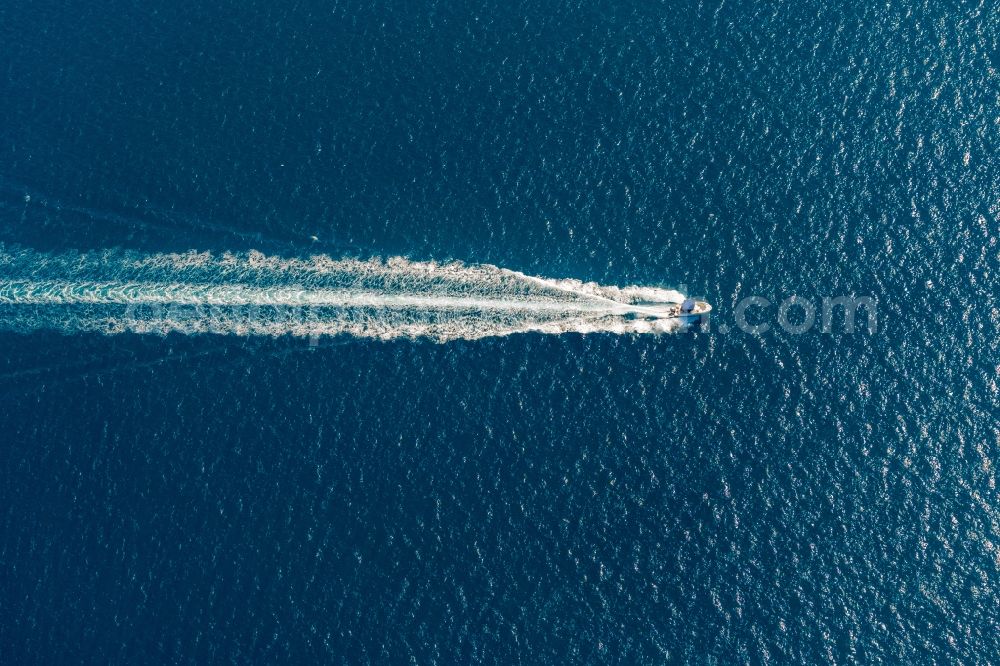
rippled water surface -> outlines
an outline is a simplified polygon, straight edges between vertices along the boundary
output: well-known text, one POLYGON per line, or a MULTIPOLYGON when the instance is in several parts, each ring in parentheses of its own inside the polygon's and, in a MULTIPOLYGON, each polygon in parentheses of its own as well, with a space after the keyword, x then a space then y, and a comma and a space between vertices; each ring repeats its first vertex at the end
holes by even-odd
POLYGON ((995 472, 1000 444, 1000 217, 999 10, 989 3, 525 3, 96 3, 38 2, 0 4, 0 243, 35 257, 259 252, 302 262, 316 255, 493 265, 528 275, 680 290, 713 303, 712 326, 694 333, 571 332, 453 340, 104 333, 0 325, 0 644, 7 663, 578 663, 991 663, 1000 660, 1000 507, 995 472), (792 333, 778 324, 778 304, 794 294, 819 310, 823 297, 872 297, 876 325, 792 333), (748 315, 770 329, 754 336, 737 327, 741 302, 754 295, 771 301, 748 315))

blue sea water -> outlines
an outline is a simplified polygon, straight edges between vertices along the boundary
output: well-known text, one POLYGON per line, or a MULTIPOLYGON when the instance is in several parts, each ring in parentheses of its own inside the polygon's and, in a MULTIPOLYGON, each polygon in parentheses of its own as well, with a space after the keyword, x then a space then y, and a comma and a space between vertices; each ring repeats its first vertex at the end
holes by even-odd
POLYGON ((0 648, 4 663, 994 663, 1000 660, 1000 504, 996 484, 1000 439, 1000 245, 999 9, 988 2, 485 2, 153 2, 0 1, 0 240, 41 253, 121 248, 144 252, 259 250, 283 256, 390 256, 493 264, 535 275, 676 288, 704 297, 716 308, 709 329, 680 335, 526 334, 472 341, 327 339, 33 332, 0 334, 0 648), (777 304, 793 294, 818 304, 823 297, 870 296, 877 302, 877 330, 789 333, 776 324, 777 304), (756 336, 735 327, 737 307, 750 295, 776 304, 752 312, 771 329, 756 336))

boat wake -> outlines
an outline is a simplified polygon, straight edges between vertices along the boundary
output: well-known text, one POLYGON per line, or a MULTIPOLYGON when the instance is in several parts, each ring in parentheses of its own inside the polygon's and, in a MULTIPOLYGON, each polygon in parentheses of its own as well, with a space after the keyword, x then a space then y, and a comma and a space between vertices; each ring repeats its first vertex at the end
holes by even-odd
POLYGON ((685 298, 677 291, 648 287, 618 287, 536 277, 493 266, 411 261, 405 258, 377 259, 336 259, 323 255, 300 258, 269 256, 259 252, 150 254, 118 249, 99 252, 44 254, 24 247, 0 245, 0 329, 21 332, 44 329, 66 332, 93 331, 104 333, 202 333, 281 336, 347 335, 382 339, 426 337, 441 341, 499 336, 530 331, 548 333, 580 332, 649 333, 677 331, 685 326, 670 307, 685 298))

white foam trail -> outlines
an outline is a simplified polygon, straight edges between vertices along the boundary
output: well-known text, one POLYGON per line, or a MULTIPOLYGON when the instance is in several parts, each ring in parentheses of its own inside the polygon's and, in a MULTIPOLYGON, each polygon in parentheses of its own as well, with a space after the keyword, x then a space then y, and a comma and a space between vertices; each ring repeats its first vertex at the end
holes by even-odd
POLYGON ((666 304, 683 301, 680 292, 650 287, 618 287, 534 277, 493 266, 411 261, 403 258, 358 260, 314 256, 307 258, 282 258, 255 252, 217 255, 196 252, 152 255, 123 250, 83 253, 42 254, 29 249, 0 245, 0 329, 23 331, 51 329, 67 332, 213 333, 247 335, 348 335, 383 338, 428 337, 440 340, 469 339, 523 332, 668 332, 682 327, 666 304))

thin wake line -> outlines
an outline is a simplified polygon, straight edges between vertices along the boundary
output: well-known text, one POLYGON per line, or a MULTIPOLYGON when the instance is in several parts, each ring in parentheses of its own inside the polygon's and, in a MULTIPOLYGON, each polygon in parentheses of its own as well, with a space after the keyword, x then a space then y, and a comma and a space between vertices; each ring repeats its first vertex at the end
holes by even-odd
MULTIPOLYGON (((469 339, 531 331, 555 334, 569 332, 655 333, 678 330, 698 316, 682 315, 678 305, 685 297, 678 292, 655 287, 620 287, 530 276, 493 266, 411 261, 407 259, 336 259, 323 255, 301 258, 272 257, 258 252, 213 254, 193 252, 155 255, 122 250, 82 253, 44 254, 25 248, 0 246, 0 328, 18 331, 40 330, 157 333, 215 333, 240 335, 299 336, 346 335, 377 338, 426 337, 442 340, 469 339)), ((709 308, 700 302, 694 315, 706 314, 709 308)))

